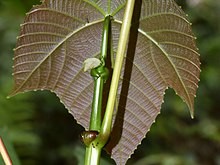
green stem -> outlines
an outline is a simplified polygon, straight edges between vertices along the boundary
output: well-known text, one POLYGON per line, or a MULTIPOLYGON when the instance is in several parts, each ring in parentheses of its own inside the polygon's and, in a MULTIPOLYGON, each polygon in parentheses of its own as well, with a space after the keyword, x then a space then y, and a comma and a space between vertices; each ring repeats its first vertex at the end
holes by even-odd
MULTIPOLYGON (((105 66, 105 61, 107 57, 108 44, 109 36, 110 20, 110 16, 107 16, 104 21, 103 33, 102 38, 101 57, 100 57, 102 62, 101 66, 98 67, 91 70, 91 74, 94 79, 94 92, 92 109, 90 121, 90 128, 88 129, 95 131, 100 131, 101 123, 102 100, 103 91, 103 87, 105 82, 107 79, 109 74, 108 70, 105 66)), ((91 143, 86 147, 85 164, 86 165, 98 165, 100 161, 101 152, 102 148, 96 147, 91 143)))
POLYGON ((103 147, 107 142, 109 138, 111 130, 113 114, 116 97, 117 93, 120 76, 124 57, 127 43, 128 41, 131 24, 132 17, 134 8, 135 0, 128 0, 127 2, 125 11, 122 25, 119 40, 114 67, 111 84, 109 94, 107 105, 105 113, 100 132, 98 138, 95 139, 94 144, 95 144, 99 143, 99 147, 103 147))
POLYGON ((101 123, 101 111, 102 101, 102 97, 104 82, 103 78, 99 77, 100 78, 93 78, 95 79, 94 82, 94 94, 93 98, 92 111, 90 119, 90 126, 89 130, 100 131, 101 123))
POLYGON ((92 143, 86 148, 85 163, 83 164, 88 165, 99 165, 100 163, 101 152, 101 148, 94 147, 92 144, 92 143))
POLYGON ((109 15, 110 16, 106 16, 104 23, 103 31, 102 42, 101 55, 101 59, 103 59, 105 61, 107 57, 108 43, 109 38, 110 26, 111 16, 109 15))
POLYGON ((93 130, 100 131, 101 123, 101 114, 102 102, 103 88, 104 84, 108 77, 108 72, 106 67, 105 66, 105 62, 107 55, 108 44, 109 30, 110 20, 110 16, 107 16, 104 21, 103 33, 102 38, 102 44, 100 58, 102 62, 102 65, 97 68, 91 70, 91 74, 94 79, 94 93, 93 100, 92 111, 90 121, 90 130, 93 130))

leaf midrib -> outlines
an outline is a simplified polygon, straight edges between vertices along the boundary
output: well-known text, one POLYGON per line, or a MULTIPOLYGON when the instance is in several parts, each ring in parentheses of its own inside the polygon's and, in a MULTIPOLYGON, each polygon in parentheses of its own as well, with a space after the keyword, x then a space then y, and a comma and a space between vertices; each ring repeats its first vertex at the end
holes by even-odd
POLYGON ((150 36, 145 32, 140 29, 137 30, 141 33, 141 34, 145 36, 160 49, 170 63, 174 70, 179 80, 180 81, 183 88, 187 96, 187 98, 189 102, 189 106, 192 111, 193 108, 192 103, 190 98, 189 93, 187 90, 185 85, 174 64, 170 58, 167 52, 161 47, 157 41, 156 41, 150 36))
POLYGON ((180 81, 183 88, 187 96, 187 98, 189 102, 190 109, 193 109, 191 100, 189 94, 189 92, 187 90, 185 85, 174 64, 170 58, 167 52, 161 47, 157 41, 156 41, 145 32, 140 29, 138 31, 143 35, 145 36, 157 46, 162 52, 168 60, 173 68, 179 80, 180 81))
MULTIPOLYGON (((150 40, 155 46, 159 48, 168 60, 173 68, 179 80, 180 81, 185 93, 186 93, 187 97, 187 99, 189 102, 189 107, 192 111, 193 109, 192 102, 189 95, 189 92, 188 92, 184 83, 175 66, 172 61, 169 57, 168 53, 161 47, 157 41, 150 36, 144 31, 140 29, 138 29, 138 32, 150 40)), ((115 23, 122 24, 122 21, 118 20, 114 20, 115 23)))

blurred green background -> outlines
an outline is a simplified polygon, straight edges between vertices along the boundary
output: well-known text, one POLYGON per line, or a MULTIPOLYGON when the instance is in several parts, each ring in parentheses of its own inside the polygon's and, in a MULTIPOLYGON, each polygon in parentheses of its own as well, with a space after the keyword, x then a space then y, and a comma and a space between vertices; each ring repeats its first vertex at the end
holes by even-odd
MULTIPOLYGON (((197 44, 200 50, 201 56, 202 68, 200 86, 198 90, 195 106, 195 119, 191 120, 187 107, 174 93, 171 89, 167 90, 165 98, 165 102, 162 107, 162 114, 157 118, 157 122, 152 126, 151 130, 138 148, 129 160, 127 165, 220 165, 220 61, 220 0, 177 0, 178 4, 181 5, 188 15, 190 20, 193 24, 193 30, 197 38, 197 44)), ((18 95, 10 99, 5 98, 11 92, 13 84, 12 68, 13 49, 16 43, 16 38, 19 34, 19 26, 22 22, 26 12, 29 11, 33 4, 40 4, 39 0, 0 0, 0 135, 9 143, 10 151, 13 154, 13 158, 19 165, 19 161, 22 165, 38 165, 42 164, 51 165, 82 165, 84 157, 84 147, 78 139, 79 133, 83 130, 59 101, 55 95, 47 91, 33 92, 18 95)), ((102 165, 112 165, 115 163, 103 151, 102 165)), ((2 161, 0 157, 0 165, 2 161)))

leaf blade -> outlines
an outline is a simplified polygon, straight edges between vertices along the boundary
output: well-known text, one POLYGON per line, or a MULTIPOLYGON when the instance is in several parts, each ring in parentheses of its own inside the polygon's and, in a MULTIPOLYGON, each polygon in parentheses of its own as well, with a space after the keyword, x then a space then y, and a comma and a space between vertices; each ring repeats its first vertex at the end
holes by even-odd
MULTIPOLYGON (((129 126, 135 126, 132 130, 127 126, 130 124, 125 124, 116 117, 114 126, 113 130, 113 134, 117 134, 121 130, 121 137, 111 137, 113 138, 107 146, 107 151, 111 153, 114 160, 116 160, 117 164, 125 164, 127 160, 126 158, 130 156, 133 152, 132 147, 136 146, 140 143, 148 129, 154 121, 156 117, 160 112, 161 105, 163 102, 164 93, 168 86, 173 88, 180 95, 182 99, 186 101, 192 116, 194 109, 193 111, 194 98, 196 90, 198 87, 200 68, 199 56, 198 51, 195 45, 195 37, 194 37, 190 27, 191 25, 187 19, 183 11, 176 5, 174 1, 168 1, 165 0, 161 1, 143 1, 142 11, 140 21, 139 32, 138 37, 139 37, 133 64, 142 67, 137 74, 144 73, 149 79, 153 78, 145 71, 155 70, 154 74, 159 74, 158 76, 164 81, 155 86, 160 92, 159 99, 154 100, 157 105, 157 108, 152 108, 148 109, 146 105, 145 111, 153 113, 151 121, 148 121, 149 125, 142 129, 142 135, 134 146, 130 144, 126 144, 126 139, 132 139, 136 137, 132 133, 128 134, 122 131, 137 130, 142 127, 135 122, 129 126), (143 56, 146 55, 145 64, 143 58, 136 63, 135 60, 139 57, 143 56), (170 38, 173 42, 172 46, 165 45, 169 42, 170 38), (185 73, 187 68, 191 70, 193 74, 189 73, 185 73), (162 9, 160 8, 161 4, 166 4, 167 6, 162 9), (148 47, 148 50, 143 51, 143 47, 148 47), (116 127, 121 124, 123 125, 121 129, 116 127), (126 153, 120 150, 125 147, 126 153), (139 41, 146 41, 145 45, 139 41), (151 68, 152 62, 154 65, 154 69, 151 68), (150 67, 143 68, 144 64, 150 67), (169 32, 172 32, 173 37, 170 36, 169 32), (153 9, 151 14, 148 9, 153 9), (141 34, 145 39, 140 39, 141 34), (152 34, 158 32, 158 36, 152 34), (124 156, 119 157, 120 153, 124 156), (175 8, 171 10, 170 6, 175 8), (183 38, 183 41, 182 41, 178 38, 183 38), (177 13, 170 13, 170 11, 175 12, 177 13), (141 54, 136 52, 142 51, 141 54), (163 12, 164 8, 167 12, 163 12), (179 62, 175 59, 180 59, 179 62), (170 26, 174 24, 174 27, 170 26), (165 41, 162 41, 164 37, 165 41), (168 4, 173 3, 174 5, 168 4), (150 55, 151 59, 148 58, 150 55), (181 35, 184 37, 179 37, 181 35), (175 49, 171 51, 172 48, 175 49)), ((125 107, 125 111, 118 116, 123 116, 124 122, 135 120, 135 114, 132 118, 129 114, 133 110, 128 110, 133 106, 131 105, 125 107)), ((143 114, 144 110, 140 112, 136 110, 141 108, 137 106, 134 110, 139 114, 143 114)), ((139 81, 138 85, 142 87, 144 83, 141 83, 140 80, 145 78, 137 78, 139 81)), ((129 89, 128 96, 136 91, 129 89)), ((122 20, 118 19, 114 21, 120 25, 122 20)), ((132 84, 135 78, 131 76, 131 82, 132 84)), ((142 117, 142 121, 147 121, 147 118, 142 117)), ((123 110, 123 108, 119 108, 118 113, 123 110)), ((131 101, 127 98, 127 105, 131 101)), ((135 99, 139 96, 130 96, 135 99)), ((146 96, 143 100, 148 101, 146 96)), ((141 101, 136 101, 140 104, 141 104, 141 101)))
MULTIPOLYGON (((134 26, 139 25, 136 48, 128 50, 124 60, 125 62, 117 97, 113 127, 113 136, 107 147, 117 164, 125 164, 127 160, 144 137, 160 112, 161 105, 163 102, 164 93, 168 86, 174 88, 179 95, 186 101, 190 109, 193 109, 194 97, 199 79, 200 68, 200 64, 194 37, 189 23, 183 11, 177 6, 173 0, 143 0, 140 16, 140 21, 134 22, 134 26), (131 54, 129 51, 133 51, 134 58, 131 54), (129 67, 133 69, 129 71, 129 67)), ((118 39, 124 10, 125 0, 82 1, 74 0, 68 0, 64 1, 56 0, 47 0, 41 5, 36 7, 31 10, 27 16, 24 23, 21 28, 21 33, 15 50, 14 65, 15 88, 13 94, 29 90, 40 89, 50 90, 57 94, 61 101, 79 123, 87 129, 89 128, 89 122, 93 93, 93 81, 89 74, 83 73, 83 61, 88 58, 95 57, 100 53, 100 49, 102 32, 102 23, 106 14, 113 13, 114 19, 112 22, 112 33, 113 53, 117 48, 118 39)))

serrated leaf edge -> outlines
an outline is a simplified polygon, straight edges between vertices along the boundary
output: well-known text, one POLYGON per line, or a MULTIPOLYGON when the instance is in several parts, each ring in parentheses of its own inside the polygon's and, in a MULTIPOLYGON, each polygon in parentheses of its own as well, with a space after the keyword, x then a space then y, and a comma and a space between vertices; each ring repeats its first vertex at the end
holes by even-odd
MULTIPOLYGON (((71 37, 82 30, 91 26, 95 24, 96 24, 100 23, 104 21, 104 19, 101 19, 94 21, 90 23, 88 23, 67 35, 63 40, 59 41, 57 45, 47 54, 41 62, 39 62, 39 63, 32 71, 17 89, 16 89, 8 96, 10 97, 15 95, 20 92, 19 91, 25 84, 36 71, 47 59, 48 58, 50 57, 55 50, 71 37)), ((15 51, 17 50, 22 47, 18 47, 13 50, 15 51)), ((38 43, 32 43, 35 44, 40 44, 38 43)), ((24 46, 23 44, 22 46, 24 46)))

